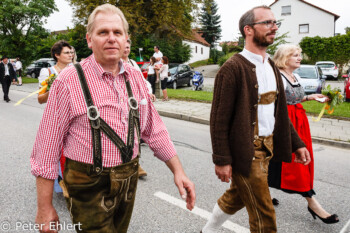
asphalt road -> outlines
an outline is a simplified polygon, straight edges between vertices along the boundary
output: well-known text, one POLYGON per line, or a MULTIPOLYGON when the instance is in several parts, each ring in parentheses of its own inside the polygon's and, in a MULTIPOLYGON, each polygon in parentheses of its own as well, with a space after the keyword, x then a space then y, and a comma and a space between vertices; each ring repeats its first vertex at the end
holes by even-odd
MULTIPOLYGON (((167 118, 163 118, 168 128, 186 172, 196 185, 197 201, 195 210, 190 212, 183 209, 184 204, 181 200, 173 183, 173 176, 164 163, 153 157, 150 149, 146 146, 142 147, 141 165, 148 173, 147 178, 139 181, 135 207, 129 230, 132 233, 165 233, 172 232, 185 233, 199 232, 204 225, 218 197, 228 188, 228 184, 220 182, 214 174, 214 167, 211 161, 211 146, 208 126, 194 123, 167 118)), ((20 106, 15 107, 11 104, 0 101, 0 120, 1 124, 0 137, 0 203, 0 232, 5 232, 4 225, 12 228, 7 232, 35 232, 24 229, 34 223, 36 210, 36 198, 35 179, 30 173, 30 167, 29 158, 43 110, 43 106, 37 104, 35 97, 31 97, 20 106)), ((324 224, 319 220, 313 220, 310 214, 306 211, 307 205, 301 196, 288 194, 275 190, 271 190, 272 196, 280 199, 280 204, 276 209, 279 232, 303 232, 307 233, 322 232, 326 233, 339 232, 343 229, 350 217, 350 211, 349 207, 350 199, 349 193, 350 189, 349 179, 350 175, 350 158, 348 150, 314 144, 315 156, 315 185, 316 197, 327 211, 339 214, 340 223, 331 225, 324 224)), ((220 232, 249 232, 248 216, 244 209, 229 219, 220 232)), ((55 194, 53 200, 62 223, 70 224, 70 219, 63 197, 55 194)), ((28 93, 13 90, 10 96, 14 99, 18 99, 28 93)), ((343 232, 350 232, 349 228, 343 232)), ((73 232, 65 230, 61 232, 73 232)))

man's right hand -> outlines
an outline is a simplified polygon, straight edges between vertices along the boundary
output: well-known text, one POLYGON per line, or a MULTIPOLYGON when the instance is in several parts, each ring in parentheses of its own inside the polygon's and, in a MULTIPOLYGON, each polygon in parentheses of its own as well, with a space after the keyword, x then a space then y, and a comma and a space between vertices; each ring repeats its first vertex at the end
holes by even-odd
POLYGON ((40 228, 39 232, 42 233, 54 233, 58 232, 59 229, 58 228, 59 218, 54 207, 52 205, 44 209, 38 209, 35 222, 40 225, 39 230, 40 228))
POLYGON ((225 182, 229 183, 229 182, 232 177, 232 166, 230 165, 218 166, 220 165, 215 165, 215 172, 219 179, 223 182, 225 182))

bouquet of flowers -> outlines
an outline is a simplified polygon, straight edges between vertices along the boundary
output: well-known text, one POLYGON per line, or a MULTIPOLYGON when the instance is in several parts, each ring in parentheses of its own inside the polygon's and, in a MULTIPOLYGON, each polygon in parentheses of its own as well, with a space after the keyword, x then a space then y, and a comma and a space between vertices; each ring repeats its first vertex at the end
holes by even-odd
POLYGON ((58 76, 55 74, 51 74, 50 76, 41 83, 42 87, 39 91, 39 94, 43 94, 48 91, 49 91, 52 84, 56 78, 58 76))
POLYGON ((344 97, 341 94, 341 90, 338 88, 331 89, 330 85, 329 85, 324 89, 322 90, 322 94, 328 97, 329 99, 329 101, 325 103, 317 119, 312 118, 313 121, 316 122, 320 121, 321 118, 326 110, 327 110, 328 114, 332 114, 334 112, 334 108, 339 105, 344 101, 344 97))
POLYGON ((52 74, 40 84, 43 86, 38 90, 32 93, 18 101, 15 105, 16 106, 20 105, 24 100, 34 95, 35 94, 40 93, 38 94, 43 94, 48 91, 49 91, 52 84, 56 78, 57 76, 56 74, 52 74))

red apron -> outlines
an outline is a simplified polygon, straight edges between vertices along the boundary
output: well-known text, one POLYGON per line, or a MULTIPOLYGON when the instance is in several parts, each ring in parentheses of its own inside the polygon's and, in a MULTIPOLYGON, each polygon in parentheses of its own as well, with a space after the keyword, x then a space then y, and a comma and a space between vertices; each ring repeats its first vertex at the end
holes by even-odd
POLYGON ((302 141, 305 143, 306 147, 310 153, 311 161, 308 165, 303 165, 299 163, 294 163, 295 155, 293 152, 292 156, 292 163, 282 163, 281 182, 281 188, 296 191, 302 192, 306 192, 313 189, 314 169, 314 162, 311 136, 309 124, 308 120, 302 105, 300 103, 295 105, 288 105, 288 109, 289 117, 302 141))

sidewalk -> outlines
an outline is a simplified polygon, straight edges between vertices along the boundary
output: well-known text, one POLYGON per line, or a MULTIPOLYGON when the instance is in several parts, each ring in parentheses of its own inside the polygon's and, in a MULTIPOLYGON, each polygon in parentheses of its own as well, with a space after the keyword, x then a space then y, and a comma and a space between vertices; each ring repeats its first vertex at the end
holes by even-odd
MULTIPOLYGON (((322 118, 319 122, 313 122, 310 116, 309 118, 308 116, 313 142, 318 143, 335 146, 343 148, 350 149, 350 121, 326 118, 322 118)), ((209 125, 210 112, 211 108, 211 104, 208 103, 192 102, 176 100, 162 101, 158 99, 154 104, 160 115, 173 118, 209 125)), ((39 84, 25 84, 22 86, 17 86, 11 85, 10 94, 11 96, 11 91, 21 91, 29 93, 37 90, 39 84)), ((1 94, 2 90, 0 85, 1 94)))
MULTIPOLYGON (((322 118, 319 122, 313 122, 311 116, 308 116, 313 142, 318 143, 335 146, 343 148, 350 149, 350 121, 326 118, 322 118)), ((184 101, 174 100, 165 101, 157 100, 154 104, 156 108, 160 115, 179 119, 209 125, 210 112, 211 108, 211 104, 207 103, 191 102, 184 101)))

